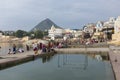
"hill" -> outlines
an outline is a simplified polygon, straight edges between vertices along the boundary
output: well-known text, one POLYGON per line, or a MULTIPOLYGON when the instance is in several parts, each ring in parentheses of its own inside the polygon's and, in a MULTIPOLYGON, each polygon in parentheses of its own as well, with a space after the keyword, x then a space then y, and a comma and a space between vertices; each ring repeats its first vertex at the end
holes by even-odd
POLYGON ((53 24, 56 28, 62 28, 58 26, 54 23, 54 22, 47 18, 47 19, 44 20, 37 24, 31 31, 38 30, 44 31, 50 29, 53 24))

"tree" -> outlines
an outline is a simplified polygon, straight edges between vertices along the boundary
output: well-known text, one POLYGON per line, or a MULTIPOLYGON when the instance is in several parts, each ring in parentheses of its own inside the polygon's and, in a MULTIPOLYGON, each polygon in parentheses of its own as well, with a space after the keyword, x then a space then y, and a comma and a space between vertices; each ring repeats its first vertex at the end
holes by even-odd
POLYGON ((28 32, 27 32, 23 30, 18 30, 15 32, 15 36, 19 38, 21 38, 25 36, 28 36, 28 32))
POLYGON ((1 32, 3 36, 4 34, 4 32, 0 30, 0 34, 1 32))
POLYGON ((48 35, 48 31, 44 31, 43 34, 43 36, 47 36, 48 35))
POLYGON ((35 35, 33 31, 29 31, 31 32, 28 32, 28 36, 32 39, 36 38, 35 37, 35 35))
POLYGON ((32 31, 28 33, 31 38, 31 39, 38 38, 43 38, 44 35, 42 34, 44 34, 43 31, 39 30, 34 30, 36 31, 32 31))
POLYGON ((43 38, 43 32, 41 30, 37 30, 34 32, 35 38, 43 38))

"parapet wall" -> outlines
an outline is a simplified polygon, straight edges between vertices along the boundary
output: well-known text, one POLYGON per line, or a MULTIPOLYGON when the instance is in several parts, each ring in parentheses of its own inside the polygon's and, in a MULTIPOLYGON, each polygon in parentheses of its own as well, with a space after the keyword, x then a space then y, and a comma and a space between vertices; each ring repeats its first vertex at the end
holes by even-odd
POLYGON ((109 48, 62 48, 60 49, 54 49, 59 53, 74 53, 87 52, 109 52, 109 48))

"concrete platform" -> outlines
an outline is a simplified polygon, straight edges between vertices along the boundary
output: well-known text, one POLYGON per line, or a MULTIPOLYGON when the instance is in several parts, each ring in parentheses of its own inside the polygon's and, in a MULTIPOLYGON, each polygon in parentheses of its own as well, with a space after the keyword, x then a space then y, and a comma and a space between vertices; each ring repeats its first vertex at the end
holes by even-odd
POLYGON ((87 52, 109 52, 109 48, 62 48, 58 49, 54 49, 58 52, 61 52, 74 53, 87 52))
POLYGON ((13 54, 1 55, 0 58, 0 70, 3 69, 7 68, 8 67, 14 66, 25 62, 31 61, 39 57, 50 55, 55 53, 51 52, 53 53, 41 53, 39 52, 36 56, 33 51, 27 51, 29 52, 19 53, 13 54))
POLYGON ((116 48, 117 49, 110 48, 109 54, 111 63, 112 65, 115 76, 116 80, 120 80, 120 50, 116 48))

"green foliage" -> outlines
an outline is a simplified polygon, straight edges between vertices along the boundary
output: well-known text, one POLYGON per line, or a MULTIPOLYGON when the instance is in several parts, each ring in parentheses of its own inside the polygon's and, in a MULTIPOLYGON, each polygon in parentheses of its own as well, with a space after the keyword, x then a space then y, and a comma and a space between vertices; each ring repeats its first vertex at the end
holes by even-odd
POLYGON ((42 37, 48 35, 48 32, 46 31, 44 32, 40 30, 36 30, 34 31, 28 32, 21 30, 17 30, 14 34, 16 37, 21 38, 25 36, 28 36, 32 39, 37 38, 35 39, 44 38, 42 37))
POLYGON ((38 38, 43 38, 44 34, 43 36, 43 31, 39 30, 37 30, 29 32, 29 37, 30 35, 31 39, 35 38, 40 39, 38 38))
POLYGON ((43 36, 47 36, 48 35, 48 31, 44 31, 43 34, 43 36))
POLYGON ((28 32, 22 30, 18 30, 15 32, 15 36, 19 38, 21 38, 25 36, 28 36, 28 32))
POLYGON ((1 32, 3 36, 4 34, 4 32, 0 30, 0 34, 1 32))
POLYGON ((34 32, 35 38, 43 38, 43 32, 41 30, 37 30, 34 32))

